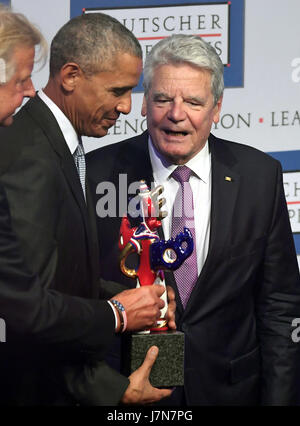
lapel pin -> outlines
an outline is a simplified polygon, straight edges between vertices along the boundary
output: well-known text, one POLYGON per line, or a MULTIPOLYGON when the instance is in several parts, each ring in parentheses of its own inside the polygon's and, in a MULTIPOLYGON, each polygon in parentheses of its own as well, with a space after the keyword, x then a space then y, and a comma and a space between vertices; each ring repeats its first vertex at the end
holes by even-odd
POLYGON ((225 176, 225 181, 231 182, 232 180, 232 178, 228 176, 225 176))

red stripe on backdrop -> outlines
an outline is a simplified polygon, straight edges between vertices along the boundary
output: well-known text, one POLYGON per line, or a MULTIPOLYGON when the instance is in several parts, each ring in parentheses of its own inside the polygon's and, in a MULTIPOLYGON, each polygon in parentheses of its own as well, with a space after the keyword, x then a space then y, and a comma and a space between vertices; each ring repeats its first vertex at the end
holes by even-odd
MULTIPOLYGON (((167 38, 167 36, 162 36, 158 37, 139 37, 138 40, 159 40, 167 38)), ((200 37, 219 37, 222 35, 220 34, 193 34, 200 37)))

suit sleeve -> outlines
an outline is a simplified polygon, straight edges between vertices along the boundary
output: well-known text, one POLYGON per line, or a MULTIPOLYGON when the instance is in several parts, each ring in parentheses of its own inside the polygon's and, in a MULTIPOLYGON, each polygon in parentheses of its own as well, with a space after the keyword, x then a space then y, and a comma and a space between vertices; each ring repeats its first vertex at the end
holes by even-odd
POLYGON ((100 297, 103 299, 109 299, 116 295, 117 294, 127 289, 129 289, 129 287, 125 287, 125 286, 114 281, 105 280, 101 278, 100 281, 100 297))
POLYGON ((278 166, 276 192, 274 196, 274 203, 273 216, 268 238, 263 269, 262 285, 258 292, 257 314, 258 318, 258 337, 260 341, 262 358, 262 388, 261 401, 262 405, 291 405, 300 404, 300 344, 292 341, 292 322, 294 318, 300 317, 300 283, 298 266, 283 187, 281 166, 278 166))
POLYGON ((39 275, 41 285, 45 288, 49 288, 55 282, 54 280, 58 256, 55 234, 59 221, 58 208, 54 208, 64 201, 60 199, 62 191, 59 187, 59 180, 55 175, 55 171, 42 155, 40 155, 36 146, 30 146, 25 148, 21 147, 19 152, 14 155, 9 167, 1 176, 1 183, 5 189, 12 219, 12 228, 16 233, 20 242, 20 249, 22 252, 22 256, 30 269, 39 275))
POLYGON ((54 290, 49 290, 42 288, 39 278, 31 273, 22 257, 19 242, 12 229, 9 208, 4 190, 0 185, 0 317, 5 320, 7 328, 15 333, 26 334, 43 343, 63 343, 78 349, 106 347, 110 343, 110 339, 104 339, 101 329, 104 323, 106 328, 110 328, 113 336, 114 324, 114 318, 110 307, 106 301, 90 300, 64 295, 54 290))
POLYGON ((129 379, 107 365, 104 361, 100 360, 101 361, 90 361, 84 365, 63 368, 62 372, 68 394, 72 396, 75 401, 81 405, 88 406, 117 405, 120 401, 129 384, 129 379))

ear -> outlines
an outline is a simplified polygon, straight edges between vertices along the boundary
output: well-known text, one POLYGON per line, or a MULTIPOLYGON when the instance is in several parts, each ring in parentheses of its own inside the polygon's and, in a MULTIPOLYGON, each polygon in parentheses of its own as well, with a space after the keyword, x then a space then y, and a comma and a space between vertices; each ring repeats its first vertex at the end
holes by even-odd
POLYGON ((223 97, 222 95, 217 102, 217 103, 214 108, 215 112, 214 111, 213 121, 214 123, 218 123, 220 118, 220 113, 222 105, 223 97))
POLYGON ((74 63, 67 63, 61 68, 60 73, 61 83, 64 89, 68 92, 73 92, 78 82, 83 76, 81 69, 78 64, 74 63))
POLYGON ((142 116, 146 116, 147 114, 147 102, 146 97, 144 94, 143 100, 141 112, 142 116))

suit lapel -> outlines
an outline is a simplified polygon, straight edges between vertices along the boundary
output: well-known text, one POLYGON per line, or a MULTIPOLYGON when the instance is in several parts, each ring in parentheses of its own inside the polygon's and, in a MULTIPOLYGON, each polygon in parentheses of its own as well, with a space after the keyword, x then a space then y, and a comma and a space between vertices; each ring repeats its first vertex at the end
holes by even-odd
POLYGON ((54 116, 45 103, 37 96, 30 101, 25 106, 28 112, 37 123, 43 130, 45 135, 53 149, 58 156, 64 174, 72 192, 82 212, 86 210, 85 202, 81 187, 80 180, 77 172, 75 163, 61 131, 54 116))
POLYGON ((153 176, 150 158, 148 150, 148 132, 146 131, 141 135, 134 140, 133 142, 126 146, 122 152, 121 156, 118 160, 121 165, 121 169, 123 165, 124 171, 128 171, 128 185, 132 182, 138 181, 144 179, 150 188, 153 181, 153 176), (134 151, 134 155, 132 154, 134 151))
MULTIPOLYGON (((94 245, 91 239, 89 223, 89 218, 87 206, 83 194, 79 176, 76 167, 73 157, 68 147, 61 131, 54 116, 45 103, 37 96, 27 103, 25 107, 32 118, 43 131, 52 148, 58 156, 58 160, 66 180, 73 195, 77 203, 81 213, 87 238, 89 253, 89 258, 92 259, 92 254, 95 253, 94 249, 94 245)), ((87 203, 89 203, 89 191, 87 191, 87 203)))
POLYGON ((192 307, 195 306, 195 300, 198 306, 201 299, 201 294, 209 289, 210 282, 209 278, 217 266, 216 261, 221 255, 233 229, 232 225, 233 215, 240 183, 240 176, 234 170, 235 159, 223 142, 212 135, 209 138, 212 166, 212 183, 211 206, 211 224, 208 254, 200 275, 189 300, 183 315, 187 315, 192 307))

